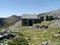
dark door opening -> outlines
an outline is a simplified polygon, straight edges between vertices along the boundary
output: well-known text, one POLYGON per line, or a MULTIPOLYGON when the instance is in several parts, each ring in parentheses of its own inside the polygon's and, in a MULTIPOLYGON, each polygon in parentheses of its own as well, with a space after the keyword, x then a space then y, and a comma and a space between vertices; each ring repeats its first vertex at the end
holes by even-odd
POLYGON ((28 25, 27 20, 28 19, 22 19, 22 26, 27 26, 28 25))
POLYGON ((50 16, 50 20, 54 20, 53 16, 50 16))
POLYGON ((29 20, 29 26, 32 26, 33 24, 32 20, 29 20))
POLYGON ((50 20, 48 15, 47 17, 46 15, 46 21, 49 21, 50 20))
POLYGON ((40 20, 43 21, 44 21, 44 17, 40 17, 40 20))

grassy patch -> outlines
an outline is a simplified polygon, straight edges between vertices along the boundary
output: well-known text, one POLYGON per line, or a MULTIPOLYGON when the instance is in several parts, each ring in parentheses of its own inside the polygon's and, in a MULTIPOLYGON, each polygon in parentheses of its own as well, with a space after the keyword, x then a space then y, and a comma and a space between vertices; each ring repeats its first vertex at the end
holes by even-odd
POLYGON ((49 25, 55 22, 51 21, 45 21, 47 22, 38 23, 37 25, 41 26, 44 25, 49 25))
MULTIPOLYGON (((50 40, 54 42, 60 42, 60 37, 57 37, 57 38, 53 36, 54 34, 59 32, 60 31, 60 27, 56 28, 49 28, 41 30, 33 29, 34 28, 30 29, 29 26, 22 26, 24 27, 20 26, 18 26, 15 28, 16 30, 19 29, 21 31, 19 32, 15 32, 16 34, 23 35, 23 36, 31 39, 29 41, 31 45, 34 44, 35 45, 39 44, 37 45, 42 45, 40 44, 44 41, 49 41, 50 40)), ((44 25, 49 25, 55 22, 51 21, 46 21, 48 22, 43 22, 36 25, 41 25, 39 26, 44 25)))
MULTIPOLYGON (((26 37, 31 39, 29 41, 31 45, 34 44, 35 45, 39 44, 37 45, 41 45, 43 41, 47 41, 51 40, 53 42, 58 42, 56 43, 60 42, 60 37, 56 38, 53 36, 54 34, 59 32, 60 31, 60 27, 56 28, 49 28, 41 30, 34 29, 30 29, 29 26, 25 26, 21 27, 20 26, 16 27, 16 29, 19 28, 17 29, 23 30, 19 32, 25 36, 26 37)), ((45 25, 49 25, 53 23, 54 22, 48 22, 44 23, 43 21, 42 25, 47 24, 45 25)))

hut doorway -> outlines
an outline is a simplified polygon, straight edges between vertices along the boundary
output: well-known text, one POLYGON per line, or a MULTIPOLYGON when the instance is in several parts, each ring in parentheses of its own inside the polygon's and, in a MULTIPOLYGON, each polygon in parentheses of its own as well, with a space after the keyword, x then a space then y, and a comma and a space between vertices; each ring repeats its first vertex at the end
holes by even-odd
POLYGON ((46 21, 49 21, 50 19, 50 17, 48 16, 46 16, 46 21))
POLYGON ((39 18, 41 19, 39 20, 44 21, 44 17, 43 16, 39 18))
POLYGON ((54 20, 53 16, 50 16, 50 20, 54 20))
POLYGON ((33 24, 32 20, 29 20, 29 26, 32 26, 33 24))

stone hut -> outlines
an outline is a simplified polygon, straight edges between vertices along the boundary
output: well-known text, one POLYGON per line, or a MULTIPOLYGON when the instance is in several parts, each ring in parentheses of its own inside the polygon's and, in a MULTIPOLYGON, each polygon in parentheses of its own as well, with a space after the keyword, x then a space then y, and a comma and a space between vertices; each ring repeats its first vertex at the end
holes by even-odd
POLYGON ((54 18, 56 17, 52 14, 48 13, 41 13, 43 14, 38 14, 38 18, 42 20, 40 21, 48 21, 56 19, 54 18))
POLYGON ((23 14, 22 17, 22 26, 32 26, 33 24, 40 23, 40 18, 39 20, 36 14, 23 14))
POLYGON ((48 13, 36 14, 23 14, 22 17, 22 26, 32 26, 33 24, 40 23, 43 21, 47 21, 54 20, 56 19, 56 15, 55 17, 53 13, 52 15, 49 11, 48 13))

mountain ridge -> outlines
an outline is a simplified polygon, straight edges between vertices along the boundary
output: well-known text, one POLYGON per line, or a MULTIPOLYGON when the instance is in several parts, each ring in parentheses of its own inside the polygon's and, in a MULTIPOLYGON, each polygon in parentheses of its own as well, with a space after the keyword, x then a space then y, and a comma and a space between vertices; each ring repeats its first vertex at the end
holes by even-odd
POLYGON ((21 20, 21 16, 12 15, 12 16, 5 18, 0 18, 0 26, 3 26, 7 24, 11 24, 17 21, 21 20))

